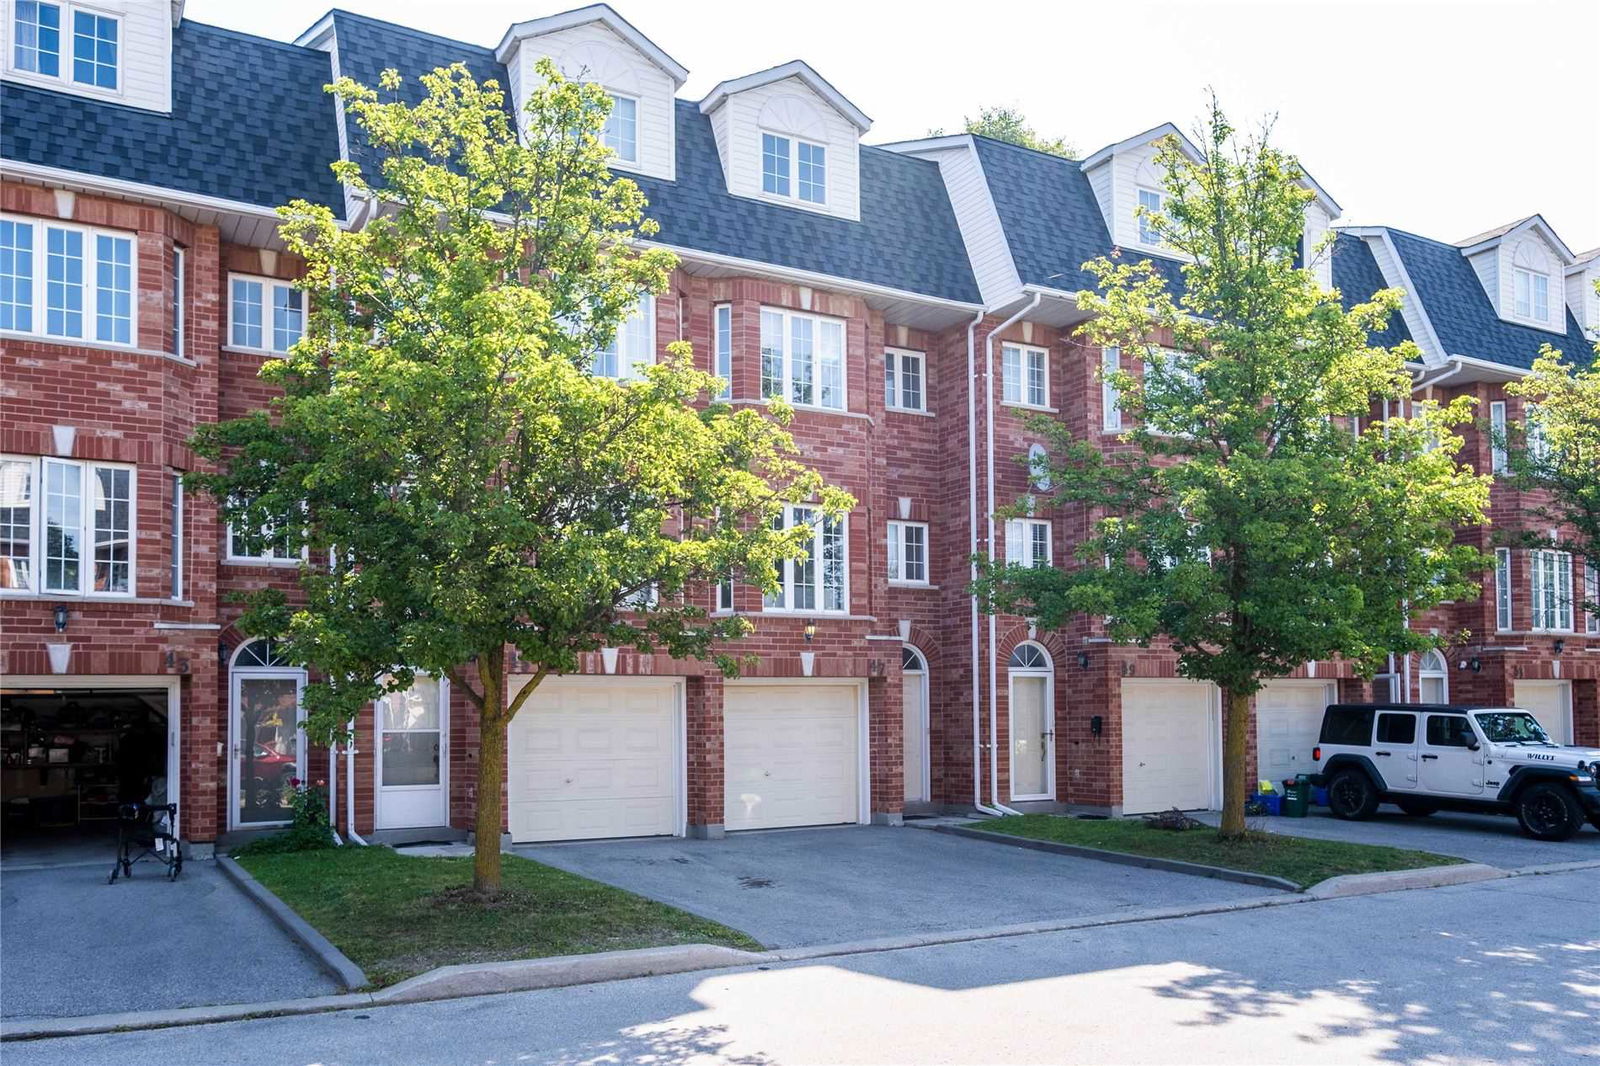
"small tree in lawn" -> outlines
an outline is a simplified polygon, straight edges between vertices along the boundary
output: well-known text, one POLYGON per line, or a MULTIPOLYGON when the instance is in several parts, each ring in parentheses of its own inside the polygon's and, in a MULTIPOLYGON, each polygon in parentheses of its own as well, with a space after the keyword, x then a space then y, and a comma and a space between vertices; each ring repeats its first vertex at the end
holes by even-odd
MULTIPOLYGON (((1562 361, 1562 353, 1546 344, 1528 376, 1506 386, 1506 392, 1523 397, 1533 410, 1514 431, 1513 440, 1496 442, 1506 447, 1510 477, 1523 488, 1546 492, 1545 501, 1534 505, 1521 516, 1521 528, 1510 533, 1516 540, 1531 547, 1553 548, 1569 552, 1600 573, 1600 360, 1589 359, 1587 365, 1562 361)), ((1589 613, 1600 611, 1600 605, 1583 595, 1582 608, 1589 613)))
POLYGON ((253 596, 242 627, 285 638, 288 656, 316 672, 305 694, 306 733, 322 743, 339 740, 358 711, 382 693, 408 688, 417 672, 447 677, 478 711, 475 888, 497 891, 506 728, 546 676, 577 670, 580 654, 609 646, 712 659, 730 673, 739 665, 718 643, 744 635, 744 619, 708 617, 688 596, 731 574, 771 589, 782 560, 799 555, 803 529, 774 530, 771 522, 785 502, 816 499, 818 512, 834 516, 854 503, 797 462, 781 403, 768 412, 704 402, 722 383, 695 368, 683 342, 624 382, 590 372, 638 297, 662 290, 675 259, 663 250, 639 250, 632 238, 654 232, 638 187, 611 174, 599 139, 610 101, 599 87, 568 82, 544 62, 520 138, 495 83, 476 84, 461 65, 422 76, 425 93, 413 106, 398 99, 399 77, 387 71, 380 94, 346 79, 334 85, 379 157, 376 176, 343 162, 338 175, 373 211, 364 228, 347 231, 326 208, 297 201, 280 210, 285 241, 305 261, 309 314, 303 339, 261 375, 283 391, 270 410, 200 430, 195 445, 219 470, 194 480, 217 496, 236 528, 272 527, 311 560, 300 569, 301 605, 271 590, 253 596), (532 680, 505 694, 513 651, 532 680))
POLYGON ((1034 427, 1051 441, 1047 464, 1052 503, 1086 507, 1093 523, 1071 569, 1028 569, 989 562, 979 584, 992 609, 1030 616, 1053 628, 1075 613, 1105 616, 1113 639, 1141 644, 1171 643, 1184 676, 1217 683, 1226 702, 1223 837, 1244 835, 1248 700, 1268 681, 1311 661, 1343 657, 1370 671, 1386 654, 1429 646, 1435 639, 1409 627, 1411 615, 1446 600, 1477 594, 1472 578, 1485 566, 1481 552, 1455 543, 1455 529, 1482 521, 1488 483, 1457 462, 1452 427, 1470 416, 1465 400, 1410 418, 1367 419, 1375 401, 1410 399, 1409 344, 1390 350, 1370 346, 1369 337, 1397 308, 1400 294, 1388 290, 1349 310, 1294 262, 1308 193, 1295 162, 1270 144, 1268 133, 1241 139, 1213 101, 1198 164, 1169 141, 1159 153, 1167 174, 1167 216, 1152 218, 1167 246, 1188 258, 1181 297, 1147 263, 1105 258, 1087 264, 1103 288, 1078 297, 1092 316, 1081 331, 1095 346, 1120 348, 1124 367, 1137 359, 1144 367, 1142 379, 1123 369, 1108 376, 1137 425, 1122 436, 1130 447, 1104 452, 1055 421, 1040 418, 1034 427), (1158 330, 1171 331, 1172 349, 1151 343, 1158 330))

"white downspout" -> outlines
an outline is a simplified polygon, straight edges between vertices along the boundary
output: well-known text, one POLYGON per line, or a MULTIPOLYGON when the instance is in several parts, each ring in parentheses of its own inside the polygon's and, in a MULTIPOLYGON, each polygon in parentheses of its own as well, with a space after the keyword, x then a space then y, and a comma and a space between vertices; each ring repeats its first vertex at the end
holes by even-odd
POLYGON ((357 753, 354 742, 356 722, 352 719, 349 724, 349 734, 345 744, 346 766, 346 838, 359 846, 366 846, 367 842, 357 833, 355 823, 355 757, 357 753))
MULTIPOLYGON (((978 528, 977 451, 976 428, 976 392, 977 384, 975 331, 987 313, 981 310, 967 326, 968 421, 969 529, 969 572, 970 580, 975 583, 978 576, 976 557, 979 543, 978 528)), ((1002 812, 983 803, 981 745, 980 615, 977 594, 970 596, 970 639, 973 784, 973 805, 981 813, 998 817, 1002 812)))
POLYGON ((330 836, 336 846, 342 846, 344 842, 337 831, 338 819, 338 778, 337 743, 329 745, 328 794, 328 809, 330 836))
MULTIPOLYGON (((989 333, 985 339, 986 445, 986 552, 993 558, 995 530, 995 479, 994 430, 995 401, 993 383, 993 372, 996 355, 995 340, 1004 331, 1038 307, 1042 300, 1042 292, 1034 291, 1028 303, 989 333)), ((989 731, 991 758, 990 791, 990 806, 1008 814, 1021 813, 1000 802, 998 786, 998 739, 997 710, 998 668, 996 659, 997 621, 992 612, 988 617, 989 731)))

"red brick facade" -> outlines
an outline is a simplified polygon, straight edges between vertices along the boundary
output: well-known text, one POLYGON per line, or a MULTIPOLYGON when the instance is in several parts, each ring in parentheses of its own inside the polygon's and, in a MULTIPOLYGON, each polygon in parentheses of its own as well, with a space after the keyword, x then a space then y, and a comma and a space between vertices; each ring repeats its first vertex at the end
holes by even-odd
MULTIPOLYGON (((229 830, 229 657, 245 639, 233 626, 240 609, 229 595, 268 584, 293 588, 293 566, 230 562, 214 504, 195 493, 183 503, 182 588, 172 596, 173 479, 196 465, 185 443, 197 425, 262 407, 271 397, 256 375, 266 357, 227 347, 225 304, 229 271, 291 279, 297 266, 287 256, 223 243, 217 229, 153 207, 9 183, 2 186, 5 213, 115 228, 137 234, 137 339, 131 348, 3 336, 0 451, 17 456, 61 455, 133 464, 137 472, 135 587, 132 598, 31 596, 0 599, 0 667, 8 677, 65 688, 133 677, 176 686, 184 835, 205 842, 229 830), (185 250, 184 355, 169 354, 168 276, 174 244, 185 250), (72 645, 64 669, 53 669, 47 645, 72 645), (57 634, 52 611, 59 601, 70 607, 66 630, 57 634)), ((993 389, 995 499, 1006 505, 1029 491, 1027 473, 1016 458, 1037 438, 1025 424, 1034 412, 1002 403, 997 340, 992 379, 984 369, 999 316, 988 316, 973 332, 976 377, 969 382, 967 325, 930 333, 889 322, 860 295, 750 277, 703 277, 680 271, 656 304, 657 342, 686 338, 709 367, 715 306, 733 308, 733 396, 745 402, 759 394, 761 307, 788 307, 845 321, 847 411, 801 410, 792 429, 807 461, 858 498, 847 528, 849 608, 843 615, 763 613, 757 589, 737 587, 733 606, 756 623, 740 650, 759 659, 749 674, 769 679, 810 677, 857 679, 867 687, 870 811, 876 820, 896 821, 903 809, 901 641, 915 645, 928 661, 928 747, 932 804, 968 808, 974 801, 972 613, 969 597, 969 386, 975 390, 976 439, 987 437, 984 381, 993 389), (886 569, 886 522, 901 519, 929 523, 927 586, 891 585, 886 569), (925 414, 886 409, 882 362, 885 346, 925 352, 925 414), (803 637, 807 616, 818 622, 813 641, 803 637)), ((1171 653, 1110 645, 1096 619, 1076 619, 1060 631, 1033 633, 1022 619, 1000 618, 994 624, 996 748, 988 748, 991 707, 988 619, 979 619, 979 800, 1010 799, 1007 661, 1016 645, 1035 638, 1053 661, 1055 801, 1112 809, 1123 803, 1121 694, 1125 679, 1174 677, 1171 653)), ((1570 680, 1575 740, 1600 744, 1600 637, 1586 635, 1581 610, 1569 634, 1533 633, 1526 553, 1513 553, 1513 627, 1497 633, 1492 582, 1483 598, 1442 608, 1417 623, 1451 637, 1448 685, 1453 700, 1512 704, 1518 680, 1570 680)), ((614 672, 686 678, 686 819, 691 832, 723 823, 723 679, 708 666, 623 651, 614 672)), ((1061 329, 1023 320, 999 338, 1049 350, 1048 409, 1077 435, 1118 447, 1102 427, 1099 353, 1061 329)), ((477 747, 470 704, 457 692, 451 702, 449 823, 470 828, 477 747)), ((371 711, 357 721, 356 828, 373 830, 375 794, 371 711)), ((1091 516, 1066 510, 1050 515, 1055 560, 1069 559, 1091 516)), ((1375 691, 1342 664, 1317 663, 1296 675, 1337 680, 1342 698, 1365 698, 1375 691)), ((1510 527, 1529 503, 1497 487, 1492 514, 1496 528, 1510 527)), ((985 461, 978 455, 979 550, 984 550, 985 461)), ((1488 440, 1469 431, 1466 454, 1486 469, 1488 440)), ((327 752, 308 752, 307 777, 327 778, 327 752)), ((1483 404, 1502 397, 1499 385, 1461 385, 1483 404)), ((1397 671, 1419 698, 1415 662, 1397 671)), ((599 654, 585 657, 584 674, 606 674, 599 654)), ((1468 534, 1487 546, 1490 529, 1468 534)))

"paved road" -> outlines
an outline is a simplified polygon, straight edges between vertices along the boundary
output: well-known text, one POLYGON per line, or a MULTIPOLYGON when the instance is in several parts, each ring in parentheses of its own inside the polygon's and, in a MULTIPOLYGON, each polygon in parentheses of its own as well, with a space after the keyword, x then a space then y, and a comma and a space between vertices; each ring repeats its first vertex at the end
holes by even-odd
POLYGON ((1107 915, 1133 909, 1192 906, 1279 895, 1275 890, 1039 852, 909 828, 860 826, 735 834, 718 841, 662 839, 519 847, 519 854, 662 901, 744 931, 769 948, 829 944, 880 937, 967 930, 1053 919, 1107 915))
POLYGON ((1592 1063, 1600 1053, 1600 919, 1593 869, 1581 872, 1199 917, 881 953, 760 969, 681 975, 439 1003, 181 1029, 5 1045, 6 1066, 240 1064, 487 1064, 738 1063, 1064 1062, 1097 1063, 1495 1063, 1531 1066, 1592 1063))

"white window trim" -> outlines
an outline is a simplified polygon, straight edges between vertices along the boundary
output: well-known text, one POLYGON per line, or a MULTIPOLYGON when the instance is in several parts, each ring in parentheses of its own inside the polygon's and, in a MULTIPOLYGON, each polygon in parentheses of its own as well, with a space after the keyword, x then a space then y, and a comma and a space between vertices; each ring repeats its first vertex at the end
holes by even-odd
POLYGON ((1510 548, 1495 548, 1495 589, 1496 627, 1498 632, 1510 632, 1514 629, 1513 606, 1513 589, 1511 575, 1512 561, 1510 548))
POLYGON ((1512 317, 1525 322, 1542 326, 1549 326, 1551 321, 1551 276, 1547 273, 1520 266, 1513 266, 1512 317), (1535 298, 1535 282, 1538 278, 1544 280, 1544 292, 1545 312, 1543 316, 1537 314, 1537 302, 1535 298), (1517 290, 1518 284, 1523 278, 1527 278, 1528 292, 1528 308, 1526 312, 1520 310, 1517 290))
POLYGON ((762 613, 776 615, 826 615, 834 617, 849 616, 851 604, 850 554, 850 524, 848 515, 842 515, 837 519, 844 553, 843 566, 842 608, 834 609, 825 607, 825 584, 821 554, 824 523, 820 506, 813 504, 790 504, 784 506, 784 529, 793 528, 795 509, 811 511, 816 516, 811 543, 811 557, 815 565, 815 582, 817 606, 807 608, 793 607, 794 593, 793 575, 795 559, 785 560, 780 563, 780 583, 784 604, 775 606, 767 604, 763 596, 762 613))
POLYGON ((1102 350, 1101 369, 1102 429, 1107 432, 1122 432, 1123 422, 1120 400, 1120 391, 1106 375, 1120 371, 1120 347, 1108 347, 1102 350))
POLYGON ((174 318, 169 338, 173 348, 172 354, 179 358, 185 358, 187 345, 186 314, 187 295, 186 286, 186 268, 187 264, 186 249, 175 245, 170 250, 169 266, 173 272, 173 306, 172 311, 174 318))
MULTIPOLYGON (((618 325, 612 341, 618 364, 618 373, 614 375, 594 375, 621 382, 637 381, 643 378, 637 367, 655 365, 657 352, 657 308, 654 294, 646 292, 641 294, 633 307, 618 325), (625 329, 643 307, 645 342, 648 348, 647 358, 624 352, 622 342, 625 329)), ((591 362, 591 373, 595 372, 591 362)))
POLYGON ((33 338, 46 342, 71 345, 83 344, 135 351, 139 345, 140 278, 139 273, 140 244, 137 232, 106 227, 95 227, 38 216, 3 213, 0 220, 33 226, 32 278, 33 292, 32 305, 33 328, 28 330, 6 329, 0 335, 33 338), (82 309, 83 333, 80 337, 47 333, 48 247, 47 232, 51 228, 83 234, 83 305, 82 309), (127 342, 100 339, 97 334, 98 299, 96 239, 100 235, 128 241, 130 245, 129 338, 127 342))
POLYGON ((175 601, 181 601, 186 576, 186 557, 185 528, 186 524, 185 493, 182 473, 170 472, 169 478, 173 494, 170 511, 172 527, 170 531, 171 539, 169 565, 169 595, 175 601))
POLYGON ((761 198, 791 206, 797 206, 816 211, 829 210, 832 190, 833 145, 777 130, 757 127, 757 192, 761 198), (799 147, 802 143, 824 151, 824 198, 820 201, 804 199, 799 194, 799 147), (768 191, 765 186, 765 173, 764 164, 766 135, 788 141, 788 183, 790 192, 786 194, 768 191))
POLYGON ((892 520, 887 523, 887 545, 888 583, 892 586, 917 587, 928 587, 931 583, 931 571, 930 528, 927 522, 892 520), (920 529, 922 533, 922 563, 923 577, 919 579, 904 578, 906 531, 911 528, 920 529))
POLYGON ((1149 193, 1156 196, 1158 203, 1157 210, 1164 215, 1167 194, 1163 191, 1149 186, 1140 185, 1135 188, 1133 221, 1135 242, 1142 248, 1154 249, 1165 249, 1165 244, 1158 240, 1153 242, 1145 240, 1143 220, 1138 210, 1142 206, 1140 193, 1149 193))
POLYGON ((1051 380, 1049 353, 1048 349, 1033 345, 1001 343, 1001 402, 1003 406, 1045 411, 1053 410, 1050 404, 1051 380), (1021 375, 1018 391, 1022 399, 1013 400, 1005 398, 1005 354, 1008 349, 1019 352, 1019 371, 1021 375), (1043 403, 1034 403, 1027 400, 1028 386, 1028 358, 1036 354, 1040 356, 1043 370, 1043 403))
POLYGON ((1007 519, 1005 526, 1006 548, 1005 563, 1033 567, 1047 567, 1053 565, 1053 526, 1050 520, 1029 518, 1007 519), (1033 552, 1035 527, 1043 527, 1045 531, 1046 556, 1043 560, 1038 559, 1033 552))
MULTIPOLYGON (((274 290, 279 289, 295 289, 295 283, 288 280, 239 272, 230 272, 227 276, 224 294, 227 309, 223 346, 226 350, 276 356, 287 355, 288 349, 274 348, 273 341, 274 290), (234 308, 233 287, 235 280, 251 281, 262 284, 262 346, 243 345, 234 342, 234 308)), ((309 294, 301 289, 301 337, 305 335, 309 311, 309 294)))
POLYGON ((731 303, 720 303, 713 306, 712 331, 712 342, 713 358, 712 373, 725 381, 724 387, 719 394, 718 399, 731 399, 733 395, 733 377, 732 370, 734 361, 733 312, 731 303), (726 348, 723 347, 724 335, 724 320, 726 324, 726 348))
MULTIPOLYGON (((762 305, 759 314, 779 314, 783 321, 782 333, 781 374, 782 398, 796 409, 840 413, 849 412, 849 357, 848 324, 845 319, 794 310, 776 306, 762 305), (812 372, 813 403, 802 403, 792 400, 794 380, 792 350, 792 321, 796 319, 808 319, 814 323, 812 372), (821 404, 822 389, 820 327, 828 323, 837 324, 840 331, 840 358, 839 405, 833 406, 821 404)), ((757 392, 763 403, 773 399, 764 395, 764 368, 758 364, 758 381, 757 392)), ((764 351, 765 341, 758 318, 758 345, 764 351)))
POLYGON ((1429 653, 1424 653, 1418 660, 1418 702, 1433 702, 1421 699, 1423 684, 1425 680, 1433 679, 1440 681, 1441 697, 1438 703, 1449 703, 1449 680, 1448 665, 1442 653, 1434 650, 1433 654, 1440 665, 1438 669, 1425 669, 1429 653))
MULTIPOLYGON (((230 565, 240 565, 282 567, 297 567, 310 560, 309 545, 302 545, 298 553, 288 556, 266 555, 241 555, 234 552, 235 525, 230 521, 224 524, 224 533, 225 537, 223 563, 230 565)), ((259 532, 263 538, 269 538, 273 535, 268 526, 262 526, 259 532)), ((332 557, 330 552, 330 570, 332 557)))
POLYGON ((56 598, 130 600, 137 599, 139 522, 138 499, 138 470, 134 464, 3 453, 0 461, 31 464, 33 492, 30 503, 28 564, 31 572, 32 587, 28 589, 0 589, 0 597, 33 599, 56 598), (47 508, 44 468, 48 462, 80 469, 79 586, 76 590, 44 589, 47 561, 43 554, 45 543, 45 516, 47 508), (97 590, 92 587, 94 566, 94 531, 93 482, 99 469, 124 470, 129 474, 128 588, 124 591, 97 590))
POLYGON ((1583 562, 1584 572, 1584 599, 1587 605, 1585 612, 1585 633, 1589 635, 1600 634, 1600 568, 1586 558, 1583 562))
POLYGON ((1530 628, 1531 632, 1572 633, 1574 620, 1572 589, 1572 556, 1568 553, 1553 549, 1536 549, 1529 554, 1533 612, 1530 628), (1547 566, 1554 585, 1548 589, 1543 587, 1542 579, 1547 566), (1555 625, 1540 625, 1543 617, 1553 612, 1555 625), (1561 594, 1564 585, 1567 595, 1561 594))
POLYGON ((1507 430, 1507 404, 1505 400, 1490 401, 1491 472, 1495 474, 1504 473, 1508 468, 1508 454, 1505 446, 1507 430))
POLYGON ((4 35, 5 47, 4 68, 8 77, 53 89, 90 94, 104 98, 117 99, 124 96, 127 79, 127 46, 125 18, 123 13, 103 9, 90 4, 70 3, 65 0, 44 0, 61 10, 58 74, 50 75, 23 69, 16 65, 16 4, 6 4, 7 16, 10 20, 4 35), (79 10, 116 21, 118 25, 117 86, 111 88, 75 81, 72 76, 73 61, 74 13, 79 10))
POLYGON ((893 392, 896 402, 890 403, 886 394, 886 409, 892 411, 923 414, 927 413, 928 384, 926 352, 922 351, 893 347, 885 347, 886 368, 893 374, 893 392), (918 392, 921 402, 919 406, 907 406, 903 404, 903 386, 901 380, 903 360, 914 359, 918 365, 918 392))
MULTIPOLYGON (((644 111, 642 99, 636 94, 621 92, 602 86, 605 92, 615 100, 626 100, 632 102, 634 106, 634 155, 630 157, 622 156, 613 148, 606 144, 611 153, 610 162, 625 169, 636 170, 640 164, 641 118, 644 111)), ((601 142, 605 145, 605 132, 603 128, 600 133, 601 142)))

